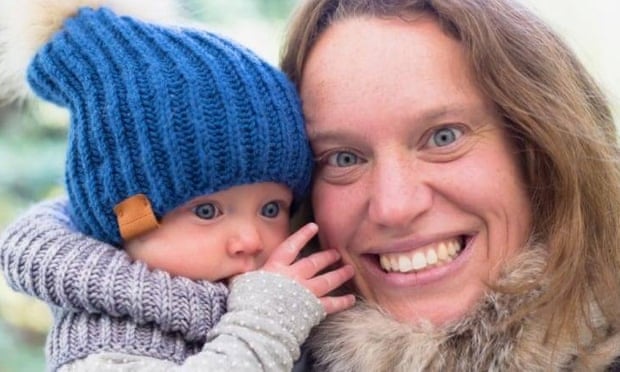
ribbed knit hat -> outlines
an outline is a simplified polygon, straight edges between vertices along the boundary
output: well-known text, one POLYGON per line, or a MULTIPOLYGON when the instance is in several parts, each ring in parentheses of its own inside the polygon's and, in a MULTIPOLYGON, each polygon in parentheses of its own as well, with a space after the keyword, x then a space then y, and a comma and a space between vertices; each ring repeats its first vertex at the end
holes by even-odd
POLYGON ((289 186, 296 200, 307 194, 311 177, 312 155, 305 135, 300 105, 294 87, 282 73, 247 49, 213 33, 195 29, 167 27, 116 14, 105 7, 97 9, 84 7, 65 21, 63 26, 38 50, 27 71, 28 82, 38 96, 69 109, 71 116, 66 167, 66 181, 75 225, 85 233, 112 244, 120 244, 122 240, 113 208, 121 201, 136 194, 146 195, 157 218, 198 196, 217 192, 236 185, 260 182, 275 182, 289 186))

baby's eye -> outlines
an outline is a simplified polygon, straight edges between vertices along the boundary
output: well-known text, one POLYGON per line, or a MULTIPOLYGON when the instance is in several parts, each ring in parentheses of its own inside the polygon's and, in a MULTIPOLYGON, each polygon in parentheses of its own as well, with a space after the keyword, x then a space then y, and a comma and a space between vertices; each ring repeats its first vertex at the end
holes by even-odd
POLYGON ((222 214, 221 210, 213 203, 206 203, 195 206, 193 209, 194 214, 198 217, 202 219, 213 219, 217 217, 222 214))
POLYGON ((446 146, 451 144, 463 135, 463 131, 457 127, 443 127, 434 132, 431 136, 429 140, 428 145, 432 147, 441 147, 446 146))
POLYGON ((355 153, 348 151, 340 151, 332 153, 326 159, 326 163, 331 166, 342 167, 348 167, 353 166, 359 163, 360 161, 359 157, 355 153))
POLYGON ((278 216, 280 212, 281 207, 279 203, 275 201, 273 201, 264 205, 261 210, 261 214, 266 217, 270 218, 274 218, 278 216))

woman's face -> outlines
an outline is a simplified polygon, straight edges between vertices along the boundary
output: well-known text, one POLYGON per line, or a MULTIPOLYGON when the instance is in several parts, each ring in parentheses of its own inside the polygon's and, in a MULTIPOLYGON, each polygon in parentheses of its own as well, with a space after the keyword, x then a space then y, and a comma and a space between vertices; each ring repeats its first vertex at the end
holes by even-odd
POLYGON ((483 294, 489 282, 496 278, 504 261, 522 248, 528 239, 531 223, 530 203, 521 175, 515 150, 491 101, 477 88, 472 71, 458 42, 444 34, 431 18, 408 22, 398 19, 356 18, 337 22, 322 35, 309 55, 302 79, 301 92, 311 144, 319 162, 313 190, 314 209, 322 246, 339 249, 345 261, 356 268, 354 282, 357 290, 365 299, 380 305, 399 320, 411 323, 424 318, 438 325, 460 318, 483 294))

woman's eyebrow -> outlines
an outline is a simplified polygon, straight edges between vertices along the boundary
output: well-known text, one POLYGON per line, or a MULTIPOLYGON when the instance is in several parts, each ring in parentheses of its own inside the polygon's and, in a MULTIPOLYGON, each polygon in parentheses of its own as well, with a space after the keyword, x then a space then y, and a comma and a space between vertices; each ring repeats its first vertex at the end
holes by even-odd
POLYGON ((464 102, 448 105, 444 105, 424 111, 416 115, 412 120, 423 122, 429 122, 441 120, 445 118, 460 116, 464 115, 471 116, 478 116, 484 113, 488 108, 482 103, 475 102, 475 103, 464 102))
POLYGON ((307 132, 308 137, 311 142, 337 142, 342 141, 346 139, 350 139, 356 136, 356 134, 349 131, 337 130, 330 129, 324 130, 318 130, 308 129, 307 132))
MULTIPOLYGON (((412 115, 405 115, 405 119, 413 123, 417 122, 426 123, 441 120, 445 118, 460 116, 464 115, 473 116, 479 116, 485 113, 486 106, 480 103, 461 103, 452 105, 444 105, 419 112, 412 115)), ((328 128, 324 129, 317 129, 312 123, 314 122, 306 119, 306 129, 308 137, 313 141, 336 140, 353 137, 360 132, 352 130, 328 128)))

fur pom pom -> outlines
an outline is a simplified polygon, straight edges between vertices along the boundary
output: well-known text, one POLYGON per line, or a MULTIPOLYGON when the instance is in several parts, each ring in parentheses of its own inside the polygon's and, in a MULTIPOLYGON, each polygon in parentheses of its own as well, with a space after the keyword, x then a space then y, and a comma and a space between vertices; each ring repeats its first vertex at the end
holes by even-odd
POLYGON ((104 6, 111 9, 120 15, 129 15, 143 20, 162 24, 169 23, 176 23, 179 17, 179 11, 178 4, 173 0, 160 0, 156 1, 142 0, 1 0, 0 5, 0 106, 26 97, 29 91, 26 80, 26 71, 31 60, 39 49, 61 28, 66 20, 76 14, 79 8, 84 7, 98 8, 104 6))

